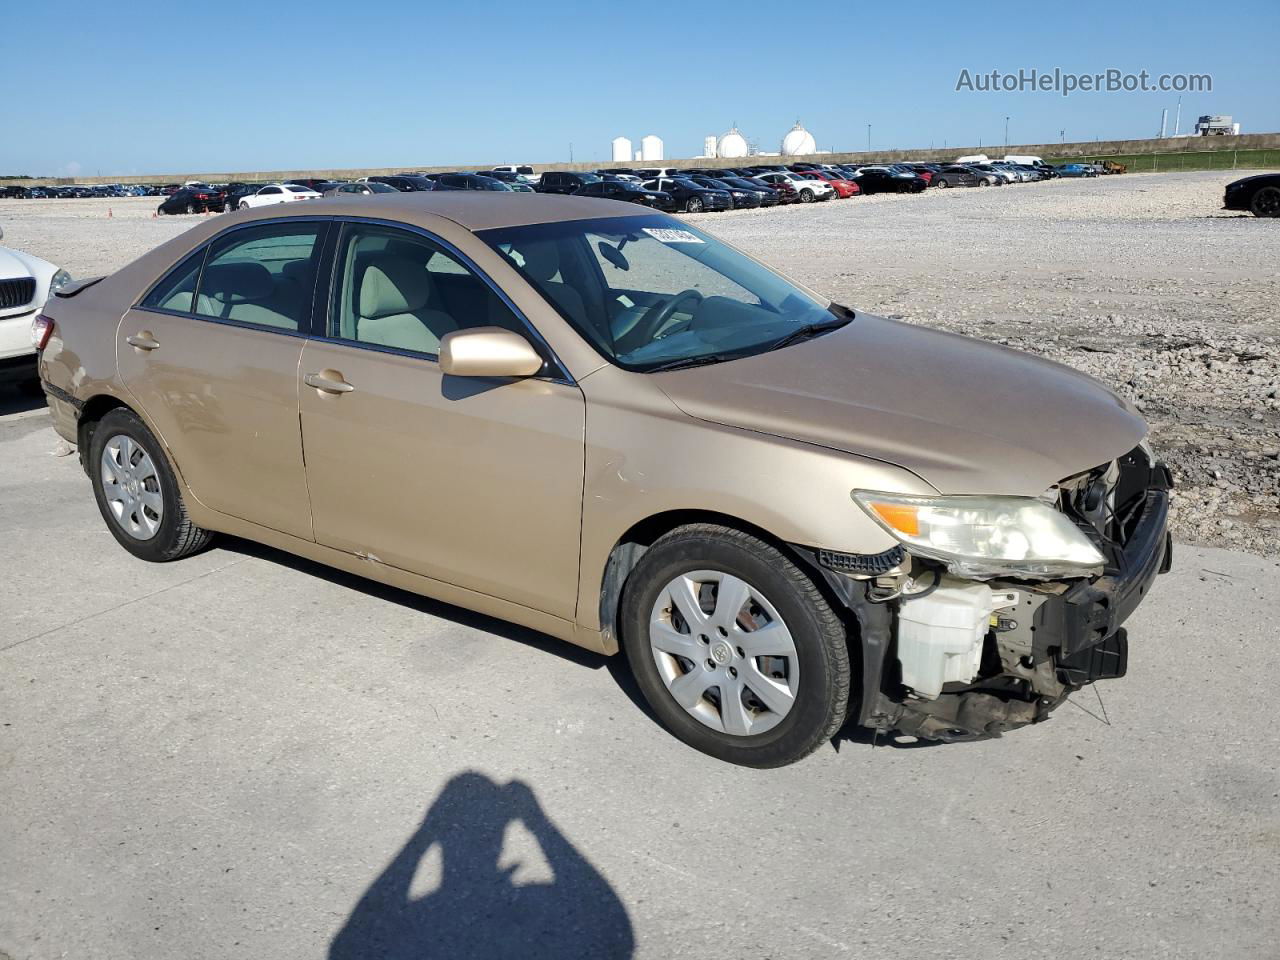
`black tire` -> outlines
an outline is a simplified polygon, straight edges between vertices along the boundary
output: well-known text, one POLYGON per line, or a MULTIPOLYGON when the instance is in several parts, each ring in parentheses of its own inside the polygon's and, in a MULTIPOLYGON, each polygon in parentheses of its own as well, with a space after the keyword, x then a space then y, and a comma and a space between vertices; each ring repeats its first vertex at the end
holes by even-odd
POLYGON ((807 188, 799 190, 799 197, 802 203, 811 203, 814 199, 814 194, 812 190, 807 188))
POLYGON ((196 206, 192 203, 188 202, 186 205, 185 212, 189 215, 194 215, 197 211, 196 206))
POLYGON ((946 189, 949 185, 948 181, 944 178, 940 178, 936 183, 935 186, 946 189))
POLYGON ((978 181, 978 187, 989 187, 991 184, 987 179, 983 178, 978 181))
POLYGON ((690 197, 687 201, 685 205, 686 212, 691 213, 697 213, 703 211, 703 203, 701 199, 697 197, 690 197))
POLYGON ((157 215, 167 215, 167 211, 164 208, 163 204, 157 207, 157 215))
POLYGON ((240 210, 249 210, 249 205, 242 200, 240 202, 240 210))
POLYGON ((224 202, 223 213, 231 213, 234 209, 233 204, 229 201, 224 202))
POLYGON ((135 557, 152 562, 168 562, 186 557, 207 547, 213 537, 212 533, 197 526, 189 519, 176 479, 164 449, 141 419, 129 409, 117 408, 107 413, 94 429, 89 447, 87 463, 96 501, 105 523, 120 544, 135 557), (126 436, 143 449, 153 464, 164 506, 158 530, 150 539, 138 539, 126 532, 111 512, 103 487, 101 462, 104 448, 110 440, 121 435, 126 436))
POLYGON ((845 626, 812 580, 781 551, 754 536, 719 525, 697 524, 678 528, 655 542, 628 577, 622 599, 620 618, 622 645, 640 689, 662 723, 674 735, 692 747, 724 761, 759 768, 778 767, 798 761, 832 738, 845 720, 850 696, 850 661, 845 626), (649 637, 650 614, 667 584, 684 573, 709 569, 737 576, 765 595, 786 624, 794 641, 800 681, 792 707, 775 726, 760 734, 736 736, 713 729, 686 711, 673 697, 657 668, 649 637))
POLYGON ((1280 217, 1280 188, 1273 186, 1264 186, 1255 193, 1250 203, 1250 210, 1256 217, 1271 218, 1280 217))

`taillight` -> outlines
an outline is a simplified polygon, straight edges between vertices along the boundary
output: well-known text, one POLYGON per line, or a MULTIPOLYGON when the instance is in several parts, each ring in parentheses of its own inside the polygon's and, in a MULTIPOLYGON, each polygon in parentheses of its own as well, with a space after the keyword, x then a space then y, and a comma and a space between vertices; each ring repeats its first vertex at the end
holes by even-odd
POLYGON ((32 322, 31 337, 33 345, 36 351, 42 351, 46 346, 54 330, 54 320, 42 313, 38 313, 32 322))

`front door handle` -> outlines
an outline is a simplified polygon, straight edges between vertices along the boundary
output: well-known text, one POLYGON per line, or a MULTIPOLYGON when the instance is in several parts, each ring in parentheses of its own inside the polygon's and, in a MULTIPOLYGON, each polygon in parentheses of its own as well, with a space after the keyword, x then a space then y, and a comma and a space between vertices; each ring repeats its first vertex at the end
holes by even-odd
POLYGON ((341 374, 336 371, 327 370, 317 373, 307 374, 302 378, 305 384, 327 393, 338 394, 348 393, 356 389, 353 385, 343 379, 341 374))
POLYGON ((136 334, 126 338, 126 342, 130 345, 141 351, 148 352, 158 348, 160 344, 152 335, 149 331, 143 330, 136 334))

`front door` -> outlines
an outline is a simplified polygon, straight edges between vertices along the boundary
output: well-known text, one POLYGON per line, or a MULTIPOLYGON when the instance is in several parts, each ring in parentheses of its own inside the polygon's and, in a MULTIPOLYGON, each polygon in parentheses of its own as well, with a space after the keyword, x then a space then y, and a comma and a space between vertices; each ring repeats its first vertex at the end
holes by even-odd
POLYGON ((583 475, 585 405, 580 389, 551 376, 517 380, 445 377, 436 361, 441 336, 466 327, 503 326, 528 336, 527 327, 479 274, 443 245, 417 233, 375 225, 346 224, 337 245, 327 341, 310 340, 303 350, 300 406, 307 475, 317 542, 380 562, 569 619, 575 614, 583 475))
POLYGON ((298 419, 298 369, 304 338, 309 329, 323 221, 296 221, 235 229, 197 251, 173 269, 140 304, 125 315, 119 328, 117 355, 121 378, 174 458, 178 470, 197 500, 214 510, 302 538, 313 538, 298 419))

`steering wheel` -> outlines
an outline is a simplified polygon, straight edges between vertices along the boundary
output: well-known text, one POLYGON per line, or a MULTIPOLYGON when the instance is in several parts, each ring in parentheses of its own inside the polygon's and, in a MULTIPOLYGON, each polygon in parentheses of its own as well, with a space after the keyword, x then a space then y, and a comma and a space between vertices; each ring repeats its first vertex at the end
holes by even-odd
POLYGON ((695 306, 703 301, 703 295, 695 289, 689 288, 671 297, 656 313, 642 321, 632 333, 632 338, 642 344, 652 341, 675 313, 678 307, 685 302, 692 300, 695 306))

